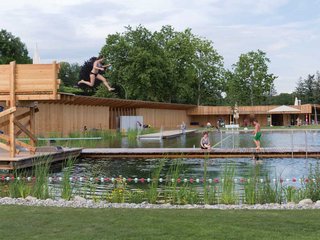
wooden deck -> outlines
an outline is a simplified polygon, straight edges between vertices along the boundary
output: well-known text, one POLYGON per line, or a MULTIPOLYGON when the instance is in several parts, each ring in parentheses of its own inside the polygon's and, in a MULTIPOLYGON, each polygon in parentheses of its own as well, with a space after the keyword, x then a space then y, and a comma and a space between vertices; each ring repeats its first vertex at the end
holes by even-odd
POLYGON ((70 157, 79 157, 81 153, 82 148, 63 148, 63 149, 52 152, 50 148, 48 151, 37 152, 33 155, 28 152, 21 152, 17 155, 14 157, 10 157, 9 153, 4 151, 0 151, 0 170, 10 170, 26 168, 34 166, 36 163, 44 159, 50 159, 50 163, 52 163, 62 161, 69 158, 70 157))
POLYGON ((291 148, 264 148, 258 151, 253 148, 216 148, 209 150, 204 150, 197 148, 88 148, 82 150, 81 157, 94 158, 203 158, 207 157, 212 158, 286 158, 290 157, 297 158, 304 158, 308 157, 313 158, 320 158, 320 147, 318 148, 309 148, 306 152, 306 149, 299 149, 297 148, 292 150, 291 148))
MULTIPOLYGON (((166 131, 155 133, 140 135, 139 134, 138 139, 144 140, 151 139, 164 139, 173 138, 179 136, 183 134, 181 130, 168 130, 166 131)), ((185 134, 191 133, 196 131, 196 129, 193 129, 189 130, 185 130, 185 134)))
POLYGON ((42 152, 38 152, 34 155, 29 154, 29 152, 22 152, 14 158, 11 158, 8 152, 0 151, 0 170, 11 170, 31 167, 44 158, 51 157, 50 161, 51 163, 63 161, 69 157, 93 158, 91 159, 100 158, 98 159, 108 158, 203 158, 207 157, 212 158, 289 158, 320 158, 320 147, 314 148, 308 148, 310 149, 297 148, 293 149, 285 148, 264 148, 257 152, 254 148, 214 148, 210 150, 202 150, 198 148, 88 148, 84 149, 78 148, 64 148, 60 151, 52 152, 47 151, 42 152))

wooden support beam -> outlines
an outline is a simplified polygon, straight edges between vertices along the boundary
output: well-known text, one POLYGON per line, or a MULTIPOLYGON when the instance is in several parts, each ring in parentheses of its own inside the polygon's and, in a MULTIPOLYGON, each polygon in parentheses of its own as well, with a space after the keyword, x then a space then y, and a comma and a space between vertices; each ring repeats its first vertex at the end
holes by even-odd
POLYGON ((14 123, 14 124, 22 130, 32 141, 37 142, 37 139, 34 134, 25 127, 24 126, 24 125, 19 122, 15 120, 14 123))
MULTIPOLYGON (((17 145, 28 149, 31 153, 35 153, 36 149, 36 147, 30 145, 24 142, 17 140, 15 142, 16 146, 17 145)), ((8 144, 10 141, 10 137, 6 135, 2 134, 0 135, 0 139, 1 139, 7 142, 8 144)), ((8 147, 10 146, 5 144, 3 144, 8 147)), ((20 151, 15 151, 18 152, 20 151)), ((1 145, 0 147, 1 149, 1 145)), ((7 150, 6 148, 5 150, 7 150)))
MULTIPOLYGON (((11 62, 10 63, 10 101, 9 105, 11 109, 12 108, 16 107, 15 84, 15 75, 16 65, 15 61, 11 62)), ((9 125, 10 149, 10 157, 15 157, 16 152, 15 141, 15 127, 14 120, 15 122, 15 117, 14 113, 11 113, 9 117, 9 125)))
POLYGON ((0 143, 0 148, 6 150, 6 151, 10 151, 10 146, 1 142, 0 143))
MULTIPOLYGON (((18 121, 27 117, 30 116, 30 111, 28 111, 15 117, 16 120, 18 121)), ((5 120, 7 121, 0 122, 0 127, 3 127, 9 124, 9 120, 5 120)), ((36 114, 39 110, 38 108, 35 108, 35 112, 36 114)))
MULTIPOLYGON (((30 121, 28 121, 30 125, 30 131, 33 135, 34 137, 35 135, 35 109, 36 108, 32 107, 30 109, 30 121)), ((35 142, 34 139, 30 138, 30 142, 33 147, 34 147, 36 146, 37 138, 35 142)))
POLYGON ((0 118, 15 112, 16 111, 16 107, 12 107, 8 109, 1 112, 0 113, 0 118))
MULTIPOLYGON (((24 132, 20 129, 16 132, 15 136, 17 137, 22 133, 24 132)), ((30 121, 31 120, 27 121, 26 125, 25 123, 24 126, 26 128, 30 125, 30 121)))

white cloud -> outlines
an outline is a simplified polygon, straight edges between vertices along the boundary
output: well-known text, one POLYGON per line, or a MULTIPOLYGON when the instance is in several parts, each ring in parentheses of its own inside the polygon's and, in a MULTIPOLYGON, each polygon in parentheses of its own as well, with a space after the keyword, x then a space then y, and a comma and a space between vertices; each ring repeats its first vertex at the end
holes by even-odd
MULTIPOLYGON (((31 0, 27 1, 15 0, 2 2, 0 11, 1 27, 21 38, 27 45, 31 56, 36 41, 37 42, 42 60, 49 61, 54 59, 68 61, 82 61, 98 53, 103 45, 108 34, 124 31, 124 26, 141 24, 152 30, 158 30, 164 25, 171 25, 180 30, 190 27, 195 34, 202 36, 213 41, 219 53, 224 56, 226 66, 229 67, 238 60, 238 56, 249 51, 260 49, 267 52, 267 56, 271 59, 270 70, 280 77, 275 81, 279 92, 293 90, 297 79, 301 76, 315 72, 319 67, 320 57, 318 46, 320 31, 318 27, 320 23, 320 18, 314 17, 308 12, 291 15, 289 10, 283 11, 287 7, 295 8, 295 0, 191 0, 187 1, 179 0, 138 0, 134 1, 130 0, 66 0, 62 1, 50 0, 31 0)), ((319 1, 312 0, 307 2, 299 2, 299 10, 302 5, 306 9, 319 8, 319 1)))

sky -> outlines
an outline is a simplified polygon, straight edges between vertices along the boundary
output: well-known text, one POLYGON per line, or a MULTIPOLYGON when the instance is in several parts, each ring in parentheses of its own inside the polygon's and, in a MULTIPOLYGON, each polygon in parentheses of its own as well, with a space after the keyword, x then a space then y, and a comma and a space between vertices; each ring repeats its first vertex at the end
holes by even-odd
POLYGON ((37 43, 42 64, 55 60, 60 61, 77 62, 81 64, 90 57, 97 55, 104 44, 107 36, 119 32, 123 32, 128 25, 135 27, 140 24, 152 31, 158 30, 164 25, 171 25, 180 32, 187 28, 191 28, 193 33, 197 35, 212 41, 219 54, 223 56, 225 67, 231 69, 233 64, 237 62, 241 54, 260 49, 265 52, 270 60, 269 71, 279 77, 275 81, 275 86, 278 93, 294 91, 296 84, 299 79, 320 70, 320 0, 166 0, 62 0, 12 0, 1 2, 0 15, 0 29, 4 29, 21 39, 27 46, 31 58, 37 43))

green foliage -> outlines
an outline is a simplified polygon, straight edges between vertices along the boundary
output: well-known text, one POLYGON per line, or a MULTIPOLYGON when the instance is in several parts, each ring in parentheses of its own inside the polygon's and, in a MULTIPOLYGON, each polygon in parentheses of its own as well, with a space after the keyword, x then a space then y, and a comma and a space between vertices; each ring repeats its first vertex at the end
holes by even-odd
POLYGON ((213 47, 212 42, 198 37, 191 33, 190 29, 180 32, 176 31, 170 26, 164 26, 160 31, 152 32, 141 25, 134 29, 129 26, 124 33, 120 33, 112 34, 107 37, 105 46, 102 48, 101 52, 106 58, 108 62, 112 63, 113 69, 109 75, 113 85, 119 90, 119 97, 123 98, 170 102, 191 103, 204 103, 213 102, 220 97, 223 66, 222 58, 213 47))
POLYGON ((293 105, 295 97, 293 93, 281 93, 278 95, 270 96, 267 100, 267 104, 270 105, 293 105))
POLYGON ((300 99, 303 104, 312 103, 316 103, 317 105, 320 101, 320 73, 316 71, 316 74, 311 75, 309 74, 306 79, 300 78, 299 80, 296 88, 294 94, 296 96, 300 99))
POLYGON ((68 86, 64 86, 62 83, 59 88, 59 92, 68 93, 79 95, 83 94, 83 90, 79 88, 75 87, 68 86))
POLYGON ((107 91, 109 90, 102 84, 100 84, 97 88, 97 89, 93 96, 97 97, 108 98, 118 98, 117 94, 114 92, 107 91))
POLYGON ((80 67, 79 64, 75 63, 71 64, 67 62, 61 62, 60 65, 59 75, 59 79, 61 79, 64 86, 68 87, 72 87, 75 86, 80 79, 79 78, 80 67))
POLYGON ((9 32, 5 31, 7 30, 2 29, 0 32, 0 64, 7 64, 11 62, 12 61, 16 61, 16 63, 31 63, 31 59, 28 55, 28 51, 24 43, 22 43, 19 37, 16 37, 9 32))
POLYGON ((266 53, 260 50, 256 51, 252 51, 245 54, 241 54, 239 58, 238 62, 233 65, 233 72, 229 71, 226 73, 227 83, 227 87, 226 91, 227 95, 227 100, 230 105, 234 105, 236 102, 240 105, 257 105, 266 104, 268 98, 274 91, 274 86, 273 81, 277 78, 275 75, 268 73, 268 63, 270 63, 270 59, 266 57, 266 53))

